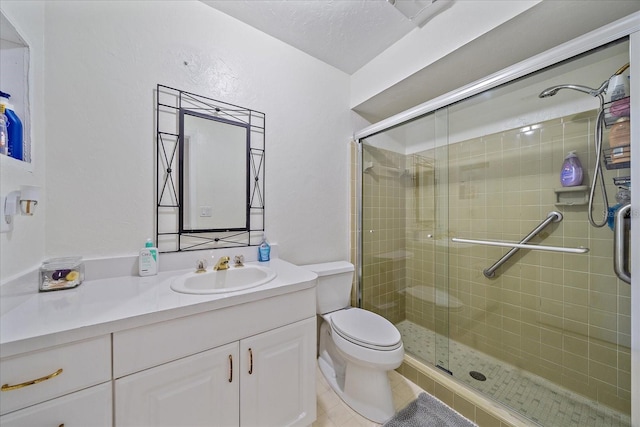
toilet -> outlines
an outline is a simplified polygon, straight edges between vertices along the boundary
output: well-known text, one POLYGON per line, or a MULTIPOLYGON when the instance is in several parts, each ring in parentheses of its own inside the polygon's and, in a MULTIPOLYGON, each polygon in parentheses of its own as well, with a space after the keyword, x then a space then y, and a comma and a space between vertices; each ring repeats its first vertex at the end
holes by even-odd
POLYGON ((387 374, 401 365, 404 355, 404 349, 400 333, 394 325, 382 316, 363 309, 350 307, 351 290, 354 271, 354 266, 346 261, 301 266, 318 274, 316 297, 317 314, 321 317, 319 333, 318 362, 321 372, 338 396, 354 410, 369 420, 382 424, 395 414, 391 388, 387 374))

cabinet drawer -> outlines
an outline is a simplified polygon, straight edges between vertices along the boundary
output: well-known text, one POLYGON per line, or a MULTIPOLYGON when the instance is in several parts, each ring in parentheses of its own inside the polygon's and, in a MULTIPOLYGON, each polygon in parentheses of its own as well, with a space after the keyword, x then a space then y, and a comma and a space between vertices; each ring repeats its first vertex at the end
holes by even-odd
POLYGON ((0 417, 0 424, 4 427, 45 426, 85 427, 112 426, 112 388, 111 383, 106 383, 80 391, 4 415, 0 417))
POLYGON ((199 352, 214 348, 256 334, 305 319, 315 315, 315 287, 300 291, 172 320, 124 331, 113 333, 113 363, 114 379, 199 352))
POLYGON ((0 360, 0 384, 4 384, 0 395, 0 414, 4 414, 85 388, 111 380, 111 356, 110 337, 106 335, 97 338, 49 348, 35 352, 26 353, 0 360))

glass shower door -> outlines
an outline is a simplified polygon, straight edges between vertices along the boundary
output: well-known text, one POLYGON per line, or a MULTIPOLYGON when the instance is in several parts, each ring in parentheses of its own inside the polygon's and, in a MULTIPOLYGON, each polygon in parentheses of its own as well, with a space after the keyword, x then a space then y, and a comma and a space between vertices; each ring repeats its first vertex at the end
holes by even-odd
POLYGON ((362 283, 362 307, 382 315, 396 325, 401 332, 406 352, 419 360, 448 370, 449 357, 448 342, 449 315, 448 272, 448 241, 446 233, 448 226, 447 149, 447 111, 441 110, 362 140, 362 283))
MULTIPOLYGON (((629 425, 630 401, 630 285, 617 278, 613 271, 613 230, 606 225, 597 229, 589 223, 589 194, 596 171, 595 132, 600 104, 599 98, 574 90, 561 90, 553 97, 538 97, 549 88, 572 81, 597 87, 628 61, 628 43, 622 41, 449 106, 449 203, 451 236, 468 242, 450 244, 450 290, 465 308, 457 312, 450 301, 450 368, 455 378, 542 425, 629 425), (580 186, 562 187, 559 176, 563 161, 569 152, 575 152, 582 162, 585 177, 580 186), (544 246, 555 251, 522 248, 506 259, 511 248, 494 246, 490 243, 519 243, 551 215, 558 216, 527 243, 544 246)), ((630 173, 629 163, 601 164, 609 202, 606 206, 597 183, 593 214, 599 222, 614 205, 624 186, 630 173)), ((609 130, 604 129, 603 144, 608 147, 609 130)))
MULTIPOLYGON (((606 204, 598 187, 592 207, 588 199, 595 173, 599 99, 575 87, 585 84, 597 87, 630 60, 628 40, 623 39, 375 134, 361 140, 362 168, 362 306, 391 320, 401 332, 407 354, 418 362, 440 367, 459 381, 540 425, 630 426, 631 402, 631 287, 613 272, 613 229, 592 226, 589 211, 600 220, 619 204, 620 191, 630 184, 630 162, 603 163, 603 175, 609 200, 606 204), (581 186, 561 187, 560 170, 566 155, 573 150, 582 161, 585 177, 581 186), (579 253, 524 247, 507 259, 503 258, 512 248, 496 247, 491 243, 518 244, 550 216, 558 217, 525 243, 563 249, 580 249, 579 253)), ((610 128, 604 129, 603 144, 608 149, 610 128)))

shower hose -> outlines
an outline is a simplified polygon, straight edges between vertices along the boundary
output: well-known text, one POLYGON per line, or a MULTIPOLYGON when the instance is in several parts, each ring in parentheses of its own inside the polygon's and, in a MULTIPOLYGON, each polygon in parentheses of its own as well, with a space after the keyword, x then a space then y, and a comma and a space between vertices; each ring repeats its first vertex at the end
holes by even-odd
POLYGON ((600 109, 596 121, 595 136, 594 141, 596 154, 595 169, 590 192, 588 210, 588 219, 591 225, 598 228, 602 227, 607 224, 609 214, 608 209, 609 204, 607 195, 601 161, 602 153, 603 128, 605 115, 604 102, 602 95, 599 95, 600 99, 600 109), (595 192, 598 181, 598 176, 600 179, 600 184, 604 206, 603 209, 603 217, 602 222, 596 222, 593 213, 593 204, 595 192))

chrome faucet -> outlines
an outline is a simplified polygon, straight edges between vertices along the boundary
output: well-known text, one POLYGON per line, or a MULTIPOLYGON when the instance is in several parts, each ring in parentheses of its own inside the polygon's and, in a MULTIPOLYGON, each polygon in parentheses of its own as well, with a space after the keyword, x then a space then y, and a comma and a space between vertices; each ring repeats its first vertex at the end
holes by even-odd
POLYGON ((216 271, 221 270, 225 270, 229 269, 229 264, 230 258, 227 256, 222 256, 218 261, 212 270, 216 271))

